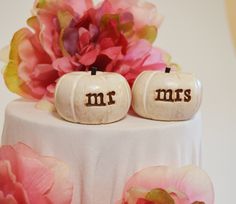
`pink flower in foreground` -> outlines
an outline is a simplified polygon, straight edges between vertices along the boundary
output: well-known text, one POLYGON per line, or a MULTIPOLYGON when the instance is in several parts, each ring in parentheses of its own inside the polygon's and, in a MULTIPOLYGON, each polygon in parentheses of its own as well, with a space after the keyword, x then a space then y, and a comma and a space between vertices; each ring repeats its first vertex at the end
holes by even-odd
POLYGON ((156 8, 153 4, 147 3, 142 3, 138 0, 105 0, 100 5, 94 8, 91 0, 37 0, 34 5, 33 16, 27 21, 29 28, 24 28, 15 33, 11 43, 11 49, 9 57, 9 62, 4 72, 4 76, 6 84, 11 91, 27 98, 41 99, 46 98, 52 100, 54 95, 54 89, 59 77, 67 73, 75 71, 88 71, 95 65, 100 71, 117 72, 125 76, 128 81, 131 85, 139 73, 145 70, 157 70, 164 69, 168 62, 168 55, 160 49, 152 46, 156 38, 160 22, 156 8))
POLYGON ((214 196, 213 187, 211 182, 207 174, 198 168, 193 166, 189 166, 181 168, 159 167, 155 167, 147 168, 139 172, 132 176, 126 185, 124 191, 122 204, 214 204, 214 196))
POLYGON ((62 163, 53 158, 40 156, 36 153, 30 148, 23 144, 19 143, 14 146, 2 146, 0 149, 0 203, 3 204, 67 204, 71 203, 72 195, 73 188, 71 184, 68 180, 68 170, 66 166, 62 163))

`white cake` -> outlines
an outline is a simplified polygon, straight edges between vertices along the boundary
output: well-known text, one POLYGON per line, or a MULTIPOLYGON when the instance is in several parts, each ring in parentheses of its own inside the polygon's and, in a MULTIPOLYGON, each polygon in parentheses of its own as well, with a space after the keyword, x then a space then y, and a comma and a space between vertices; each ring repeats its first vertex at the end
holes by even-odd
POLYGON ((71 167, 71 177, 74 183, 74 187, 73 204, 113 204, 121 198, 123 188, 127 179, 137 171, 147 167, 159 165, 172 165, 181 166, 190 164, 199 165, 201 161, 201 117, 199 113, 192 120, 177 122, 161 122, 144 119, 138 117, 130 114, 123 120, 116 123, 105 125, 83 125, 66 122, 60 118, 57 114, 39 110, 35 108, 35 103, 21 100, 10 102, 6 110, 5 124, 2 139, 3 144, 14 144, 18 142, 22 142, 28 145, 43 155, 53 156, 64 161, 71 167))

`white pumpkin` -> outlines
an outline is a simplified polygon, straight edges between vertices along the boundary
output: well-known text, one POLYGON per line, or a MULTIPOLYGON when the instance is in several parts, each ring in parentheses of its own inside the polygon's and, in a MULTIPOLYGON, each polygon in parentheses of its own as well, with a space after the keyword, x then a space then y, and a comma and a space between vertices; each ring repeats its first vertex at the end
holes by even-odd
POLYGON ((201 102, 202 90, 200 81, 191 74, 179 72, 169 72, 168 68, 166 72, 156 71, 145 71, 140 74, 134 83, 132 90, 132 106, 135 112, 140 116, 150 119, 168 121, 172 121, 187 120, 193 117, 194 115, 199 109, 201 102))
POLYGON ((101 72, 95 72, 92 76, 91 72, 72 72, 61 77, 57 84, 55 94, 55 105, 58 112, 61 117, 68 121, 76 123, 89 124, 102 124, 111 123, 120 120, 125 117, 130 107, 131 101, 131 91, 129 86, 125 78, 119 74, 115 73, 101 72))

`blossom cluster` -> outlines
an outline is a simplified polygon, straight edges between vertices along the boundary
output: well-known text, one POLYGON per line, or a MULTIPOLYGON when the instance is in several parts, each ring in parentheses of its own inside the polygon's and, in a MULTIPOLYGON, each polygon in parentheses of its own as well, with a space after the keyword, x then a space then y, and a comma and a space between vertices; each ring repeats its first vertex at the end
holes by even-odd
POLYGON ((162 50, 152 45, 157 36, 161 20, 157 11, 156 5, 138 0, 105 0, 96 6, 93 4, 92 0, 36 0, 33 9, 33 15, 27 21, 28 26, 17 31, 12 40, 10 47, 9 61, 6 67, 4 74, 5 83, 10 90, 26 98, 31 98, 39 100, 45 98, 53 101, 55 86, 59 78, 64 74, 75 71, 88 71, 93 67, 97 67, 99 71, 114 72, 119 73, 125 77, 131 86, 138 74, 145 70, 161 70, 165 68, 170 60, 169 55, 162 50))

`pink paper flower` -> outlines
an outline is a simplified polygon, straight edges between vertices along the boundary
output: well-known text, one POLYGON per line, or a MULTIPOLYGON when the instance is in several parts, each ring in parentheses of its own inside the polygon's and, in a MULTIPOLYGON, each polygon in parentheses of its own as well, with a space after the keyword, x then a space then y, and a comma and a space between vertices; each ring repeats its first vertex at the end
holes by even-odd
POLYGON ((44 98, 52 100, 54 95, 54 88, 59 78, 66 73, 76 71, 88 71, 95 65, 100 71, 117 72, 125 76, 131 86, 138 74, 145 70, 157 70, 164 69, 169 62, 169 56, 162 50, 151 45, 156 38, 160 22, 160 19, 155 6, 149 3, 142 3, 138 0, 106 0, 96 7, 93 6, 92 0, 37 0, 34 5, 33 16, 27 21, 29 28, 24 28, 15 33, 11 43, 11 49, 9 57, 9 62, 4 72, 4 76, 6 84, 11 91, 27 98, 41 99, 44 98))
POLYGON ((36 153, 30 148, 23 144, 19 143, 14 146, 2 146, 0 149, 0 204, 50 204, 67 204, 71 203, 72 198, 72 194, 73 188, 71 184, 68 180, 68 170, 66 166, 62 163, 53 158, 41 156, 36 153))
POLYGON ((181 168, 159 167, 155 167, 147 168, 137 173, 131 177, 125 187, 124 191, 122 204, 214 204, 214 196, 213 187, 211 182, 207 174, 198 168, 193 166, 189 166, 181 168))

